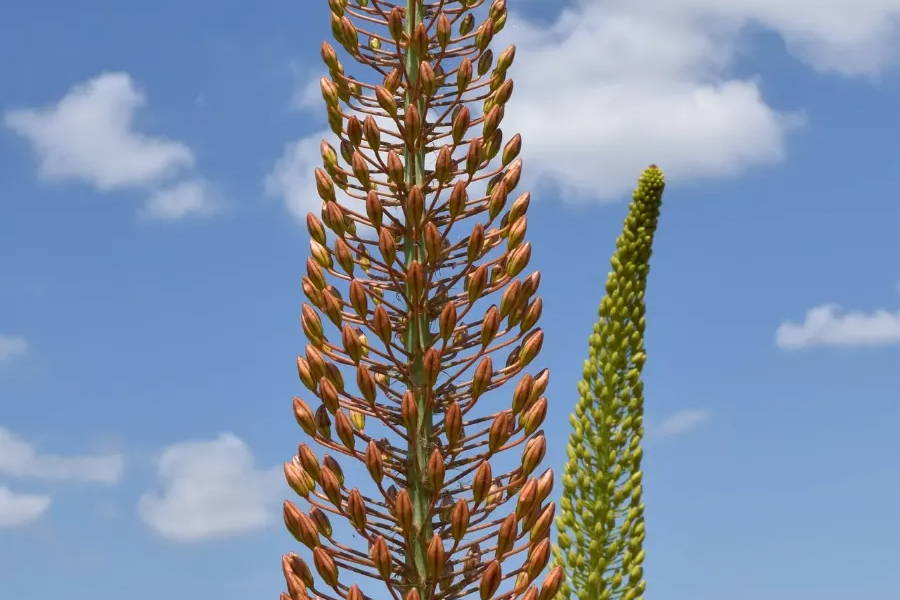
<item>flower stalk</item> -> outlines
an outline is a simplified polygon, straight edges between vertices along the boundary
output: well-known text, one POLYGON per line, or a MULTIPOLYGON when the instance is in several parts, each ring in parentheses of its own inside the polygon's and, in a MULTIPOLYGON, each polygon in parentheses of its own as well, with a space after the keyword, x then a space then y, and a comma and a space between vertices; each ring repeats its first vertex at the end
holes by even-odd
POLYGON ((308 505, 305 511, 289 500, 284 507, 285 525, 308 555, 286 554, 282 563, 287 589, 281 600, 391 598, 395 600, 456 600, 476 595, 483 600, 554 597, 562 580, 559 568, 541 584, 538 578, 550 559, 549 526, 556 509, 549 501, 553 472, 535 473, 547 449, 541 425, 546 414, 548 371, 527 372, 541 349, 539 272, 524 276, 532 251, 526 240, 529 193, 512 196, 521 175, 519 135, 505 141, 500 125, 513 85, 507 74, 516 53, 512 46, 495 58, 489 43, 506 22, 506 0, 402 0, 330 0, 332 32, 347 58, 366 75, 350 75, 334 47, 325 42, 321 54, 330 74, 320 81, 329 124, 339 143, 321 142, 322 165, 314 175, 323 210, 306 218, 311 241, 302 288, 308 302, 301 308, 301 325, 309 343, 297 362, 299 380, 321 404, 315 408, 299 397, 293 400, 294 416, 311 443, 334 454, 321 456, 305 441, 284 470, 289 485, 308 505), (329 519, 344 519, 355 537, 342 540, 329 519), (504 457, 515 450, 519 460, 504 457))
POLYGON ((560 514, 557 519, 558 535, 554 564, 565 567, 565 580, 560 584, 558 600, 640 600, 645 588, 643 570, 645 529, 641 471, 644 397, 641 375, 646 358, 643 339, 645 324, 645 292, 654 235, 658 220, 664 186, 663 173, 652 165, 642 173, 613 256, 598 319, 589 340, 589 358, 584 362, 583 377, 578 386, 579 398, 570 420, 573 429, 568 444, 568 459, 564 472, 560 514))

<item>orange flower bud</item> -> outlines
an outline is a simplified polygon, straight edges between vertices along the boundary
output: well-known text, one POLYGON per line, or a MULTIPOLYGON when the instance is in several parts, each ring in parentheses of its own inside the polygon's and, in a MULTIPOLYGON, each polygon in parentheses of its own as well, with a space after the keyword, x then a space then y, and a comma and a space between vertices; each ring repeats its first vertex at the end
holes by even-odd
POLYGON ((323 466, 320 470, 320 482, 325 494, 332 503, 339 509, 341 505, 341 497, 340 484, 337 477, 331 469, 323 466))
POLYGON ((521 416, 521 424, 526 435, 529 435, 538 429, 543 422, 546 416, 548 403, 546 397, 542 397, 537 401, 521 416))
POLYGON ((463 498, 457 501, 452 510, 450 519, 451 527, 451 533, 454 539, 459 542, 467 532, 470 518, 470 514, 468 504, 463 498))
POLYGON ((551 502, 541 511, 530 529, 530 541, 535 542, 548 536, 555 513, 555 504, 551 502))
POLYGON ((313 551, 314 563, 317 571, 328 586, 336 587, 338 582, 338 569, 330 553, 324 547, 320 546, 313 551))
POLYGON ((445 414, 445 432, 451 447, 455 446, 461 438, 463 429, 461 408, 455 400, 449 406, 445 414))
POLYGON ((369 404, 370 403, 375 402, 375 381, 372 377, 372 373, 366 365, 360 363, 356 368, 356 384, 360 392, 369 404))
POLYGON ((431 489, 437 492, 443 486, 445 474, 444 458, 438 448, 435 448, 430 455, 427 465, 427 473, 429 481, 431 485, 431 489))
POLYGON ((475 473, 472 486, 473 492, 473 499, 476 506, 482 502, 488 493, 493 482, 491 464, 485 460, 480 464, 475 473))
POLYGON ((482 574, 479 586, 480 596, 481 600, 489 600, 497 590, 500 584, 502 577, 501 567, 499 561, 493 560, 486 567, 482 574))
POLYGON ((365 137, 367 142, 371 148, 376 149, 380 148, 380 131, 378 125, 373 116, 370 115, 365 119, 363 128, 365 137))
POLYGON ((464 212, 468 199, 468 195, 465 181, 461 179, 455 183, 451 192, 448 202, 448 207, 451 217, 456 218, 464 212))
POLYGON ((553 469, 547 469, 538 479, 538 488, 537 490, 538 502, 543 502, 549 495, 552 490, 554 481, 553 469))
POLYGON ((544 457, 546 450, 546 441, 544 435, 540 434, 527 442, 523 453, 521 465, 524 474, 529 475, 544 457))
POLYGON ((483 320, 481 331, 481 342, 482 348, 486 348, 494 339, 498 332, 501 321, 501 317, 499 312, 496 307, 492 305, 488 310, 483 320))
POLYGON ((512 412, 504 411, 497 414, 492 423, 489 432, 489 449, 491 453, 497 452, 508 440, 512 434, 514 425, 512 412))
POLYGON ((473 228, 468 238, 467 255, 468 262, 471 263, 480 258, 484 251, 484 245, 485 241, 484 228, 482 224, 478 223, 473 228))
POLYGON ((346 596, 346 600, 365 600, 363 593, 357 585, 352 585, 349 589, 346 596))
POLYGON ((370 441, 367 447, 365 460, 368 471, 376 483, 380 483, 383 478, 384 472, 382 453, 374 441, 370 441))
POLYGON ((312 574, 306 562, 295 554, 291 553, 287 555, 288 557, 290 570, 295 574, 306 587, 312 587, 314 582, 312 574))
POLYGON ((484 159, 484 144, 483 139, 481 137, 470 140, 466 157, 466 171, 469 176, 472 177, 480 167, 484 159))
POLYGON ((468 277, 468 288, 467 290, 468 300, 470 304, 475 302, 481 295, 487 283, 487 269, 484 264, 474 270, 468 277))
POLYGON ((546 538, 531 547, 528 558, 525 564, 526 571, 532 580, 539 575, 546 565, 550 556, 550 538, 546 538))
POLYGON ((412 260, 406 269, 405 277, 407 286, 407 293, 413 303, 417 302, 425 292, 426 281, 425 272, 420 262, 416 260, 412 260))
POLYGON ((511 550, 515 541, 517 532, 517 523, 515 515, 511 514, 503 520, 498 531, 496 555, 496 560, 503 560, 504 555, 511 550))
POLYGON ((295 419, 299 426, 309 435, 314 435, 316 430, 315 423, 312 412, 304 401, 297 397, 294 397, 292 402, 295 419))
POLYGON ((331 439, 331 420, 327 409, 324 404, 319 406, 315 414, 317 431, 320 436, 326 439, 331 439))
POLYGON ((531 256, 531 242, 526 242, 510 252, 506 265, 506 274, 510 277, 514 277, 520 273, 527 265, 531 256))
POLYGON ((446 564, 446 554, 441 537, 438 533, 434 533, 432 538, 427 547, 426 552, 426 566, 428 575, 433 578, 441 575, 446 564))
POLYGON ((373 542, 369 551, 369 556, 383 580, 389 580, 392 569, 392 561, 390 552, 383 536, 377 536, 373 542))
POLYGON ((319 385, 318 394, 323 403, 330 412, 334 413, 339 408, 339 403, 337 391, 334 385, 328 377, 322 377, 319 381, 319 385))
POLYGON ((452 122, 451 131, 452 137, 454 144, 459 145, 462 141, 470 125, 471 120, 469 108, 465 106, 461 106, 455 115, 452 122))
POLYGON ((537 479, 530 478, 519 493, 519 497, 517 503, 515 511, 515 518, 521 519, 529 514, 534 508, 536 504, 536 497, 537 479))
POLYGON ((401 414, 404 425, 408 430, 413 431, 418 427, 418 408, 414 394, 411 390, 407 390, 404 394, 401 401, 401 414))
POLYGON ((378 103, 390 116, 395 117, 397 114, 397 104, 392 92, 382 86, 376 86, 375 91, 376 99, 378 103))
POLYGON ((323 511, 317 508, 313 508, 310 512, 310 517, 318 532, 325 537, 330 537, 332 533, 332 527, 328 518, 323 511))
POLYGON ((441 336, 444 341, 447 341, 450 337, 455 329, 457 322, 457 315, 455 303, 451 301, 446 303, 439 317, 439 327, 441 336))
POLYGON ((339 438, 347 449, 353 452, 355 445, 355 437, 353 431, 353 427, 350 421, 345 414, 343 410, 338 410, 335 414, 335 430, 339 438))
POLYGON ((298 447, 298 457, 305 471, 312 476, 314 480, 319 481, 320 467, 317 458, 307 444, 303 443, 298 447))
POLYGON ((291 462, 287 462, 283 464, 285 478, 290 487, 299 495, 306 498, 313 485, 311 478, 303 471, 300 466, 291 462))
POLYGON ((471 394, 473 399, 477 399, 489 387, 493 373, 493 366, 491 356, 484 356, 478 364, 475 370, 471 387, 471 394))
POLYGON ((389 343, 392 335, 392 329, 390 319, 385 309, 382 305, 378 305, 374 311, 372 322, 372 328, 385 345, 389 343))
POLYGON ((367 520, 364 500, 358 489, 355 488, 349 492, 347 500, 347 510, 351 522, 356 529, 362 534, 365 530, 367 520))
POLYGON ((393 505, 393 512, 395 517, 403 532, 407 537, 411 537, 414 533, 412 529, 413 521, 413 510, 411 500, 407 489, 402 489, 398 492, 393 505))
POLYGON ((396 244, 392 233, 386 228, 381 228, 379 231, 379 249, 385 264, 391 266, 395 259, 396 255, 396 244))

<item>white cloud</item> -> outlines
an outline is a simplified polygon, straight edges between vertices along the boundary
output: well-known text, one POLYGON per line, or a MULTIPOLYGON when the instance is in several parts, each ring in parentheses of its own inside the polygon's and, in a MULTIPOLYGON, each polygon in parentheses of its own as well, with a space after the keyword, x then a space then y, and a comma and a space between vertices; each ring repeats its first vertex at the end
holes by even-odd
POLYGON ((637 174, 652 161, 662 166, 670 180, 736 175, 751 167, 776 163, 784 157, 784 135, 799 119, 776 111, 764 103, 757 80, 731 78, 725 73, 734 52, 733 39, 683 14, 661 14, 652 1, 638 6, 631 3, 584 1, 564 11, 550 27, 515 19, 503 33, 504 41, 517 44, 517 57, 510 73, 516 89, 506 111, 505 130, 522 133, 525 184, 532 187, 537 179, 548 179, 558 185, 565 199, 615 200, 632 188, 637 174))
POLYGON ((201 180, 187 180, 169 187, 161 189, 152 194, 143 208, 142 213, 147 218, 163 220, 177 220, 189 215, 206 216, 215 212, 215 206, 206 183, 201 180))
POLYGON ((166 538, 182 542, 190 542, 240 534, 264 527, 273 521, 273 509, 277 504, 282 477, 280 467, 258 470, 254 465, 252 453, 243 441, 230 433, 223 433, 216 440, 179 443, 166 448, 159 459, 158 467, 161 489, 143 494, 138 503, 139 516, 153 529, 166 538))
POLYGON ((63 456, 39 453, 35 446, 23 440, 0 426, 0 473, 7 475, 21 477, 31 477, 52 480, 73 480, 113 484, 121 478, 124 468, 124 457, 119 454, 87 455, 81 456, 63 456))
POLYGON ((669 437, 684 434, 701 426, 709 421, 711 415, 708 411, 700 409, 685 409, 672 414, 660 423, 654 429, 654 434, 658 437, 669 437))
POLYGON ((321 200, 316 191, 314 170, 321 165, 320 142, 330 136, 330 131, 321 131, 302 138, 285 146, 284 152, 264 181, 266 192, 271 195, 283 197, 289 212, 297 218, 304 220, 308 211, 318 215, 321 209, 321 200))
POLYGON ((811 308, 806 315, 805 321, 801 323, 785 322, 778 327, 776 334, 776 345, 784 349, 799 349, 820 346, 843 347, 880 346, 900 344, 900 311, 893 313, 886 310, 877 310, 871 313, 855 312, 842 313, 841 308, 833 303, 811 308))
POLYGON ((206 184, 195 178, 171 182, 189 171, 194 165, 194 154, 184 143, 161 136, 142 133, 135 128, 134 119, 138 110, 146 105, 146 99, 127 72, 102 73, 70 89, 55 105, 39 108, 29 108, 7 111, 4 117, 5 125, 31 143, 39 159, 39 174, 47 181, 80 181, 91 185, 100 191, 131 189, 150 190, 150 195, 141 213, 145 217, 163 220, 173 220, 196 214, 212 214, 213 208, 206 184))
POLYGON ((0 486, 0 528, 10 528, 26 525, 40 518, 47 510, 51 503, 50 497, 45 495, 17 494, 5 487, 0 486))
POLYGON ((7 360, 25 354, 28 350, 28 343, 26 339, 20 336, 6 335, 0 334, 0 361, 7 360))
POLYGON ((12 110, 5 114, 5 124, 32 143, 40 159, 40 173, 49 180, 80 180, 91 184, 100 190, 147 185, 160 181, 182 168, 192 166, 193 153, 182 143, 161 137, 142 134, 133 128, 134 111, 146 104, 145 96, 137 90, 128 73, 104 73, 73 87, 56 105, 44 108, 12 110))

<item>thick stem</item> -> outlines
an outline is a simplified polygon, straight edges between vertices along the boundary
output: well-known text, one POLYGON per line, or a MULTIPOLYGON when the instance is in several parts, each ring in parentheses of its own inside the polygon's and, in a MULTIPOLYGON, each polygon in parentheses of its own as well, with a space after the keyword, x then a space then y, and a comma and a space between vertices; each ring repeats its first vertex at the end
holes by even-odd
MULTIPOLYGON (((413 528, 410 554, 408 559, 413 587, 417 588, 421 600, 429 600, 431 596, 431 586, 426 585, 427 571, 427 546, 432 535, 430 513, 432 493, 426 481, 426 472, 433 426, 429 399, 431 391, 424 372, 423 356, 431 337, 428 315, 424 310, 425 302, 414 303, 408 306, 408 325, 404 341, 405 349, 409 353, 410 369, 419 418, 415 435, 410 436, 408 452, 409 460, 407 476, 413 509, 413 528)), ((405 107, 416 101, 420 116, 425 117, 424 102, 415 96, 415 83, 418 78, 420 58, 414 44, 409 43, 406 50, 405 68, 408 85, 405 100, 405 107)), ((413 148, 406 148, 404 153, 406 189, 424 184, 424 151, 422 143, 413 148)), ((423 265, 425 260, 424 244, 414 238, 414 228, 408 222, 404 238, 404 254, 406 266, 416 259, 423 265)), ((407 0, 405 23, 406 40, 412 40, 417 25, 423 21, 423 0, 407 0)))

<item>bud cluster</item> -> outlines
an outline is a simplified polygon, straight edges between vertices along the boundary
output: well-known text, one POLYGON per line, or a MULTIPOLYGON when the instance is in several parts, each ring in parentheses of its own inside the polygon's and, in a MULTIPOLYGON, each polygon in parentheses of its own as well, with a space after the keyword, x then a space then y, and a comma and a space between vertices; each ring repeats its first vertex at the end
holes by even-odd
POLYGON ((563 582, 561 567, 539 579, 551 556, 549 534, 556 508, 550 501, 553 472, 537 472, 547 448, 541 427, 547 411, 548 370, 528 371, 542 347, 540 273, 525 274, 532 252, 526 239, 529 193, 515 195, 521 174, 520 135, 505 140, 500 125, 514 85, 506 76, 516 54, 512 45, 495 57, 488 45, 507 22, 506 0, 406 0, 329 0, 333 36, 356 66, 368 67, 369 79, 350 75, 334 47, 324 42, 321 53, 329 74, 320 81, 329 124, 339 143, 321 142, 322 167, 314 172, 322 213, 307 215, 311 249, 301 287, 308 302, 301 308, 301 325, 309 344, 297 361, 298 376, 316 402, 295 398, 292 405, 297 423, 324 455, 305 442, 284 469, 289 486, 307 502, 306 512, 290 501, 284 503, 284 524, 308 555, 285 554, 282 565, 288 589, 281 600, 392 598, 396 600, 510 599, 551 600, 563 582), (353 532, 353 542, 343 541, 329 519, 341 518, 353 532), (349 476, 354 460, 366 477, 349 476), (343 456, 349 474, 333 456, 343 456))
POLYGON ((659 215, 664 184, 663 173, 652 165, 642 174, 613 257, 599 316, 589 340, 589 359, 584 363, 583 379, 579 384, 579 399, 570 420, 573 429, 568 446, 568 458, 563 477, 564 487, 558 524, 558 546, 553 550, 556 566, 565 566, 567 576, 560 589, 559 600, 638 600, 643 598, 645 583, 643 575, 644 506, 642 502, 641 440, 643 435, 643 384, 640 376, 646 358, 643 342, 645 323, 645 292, 653 239, 659 215))

